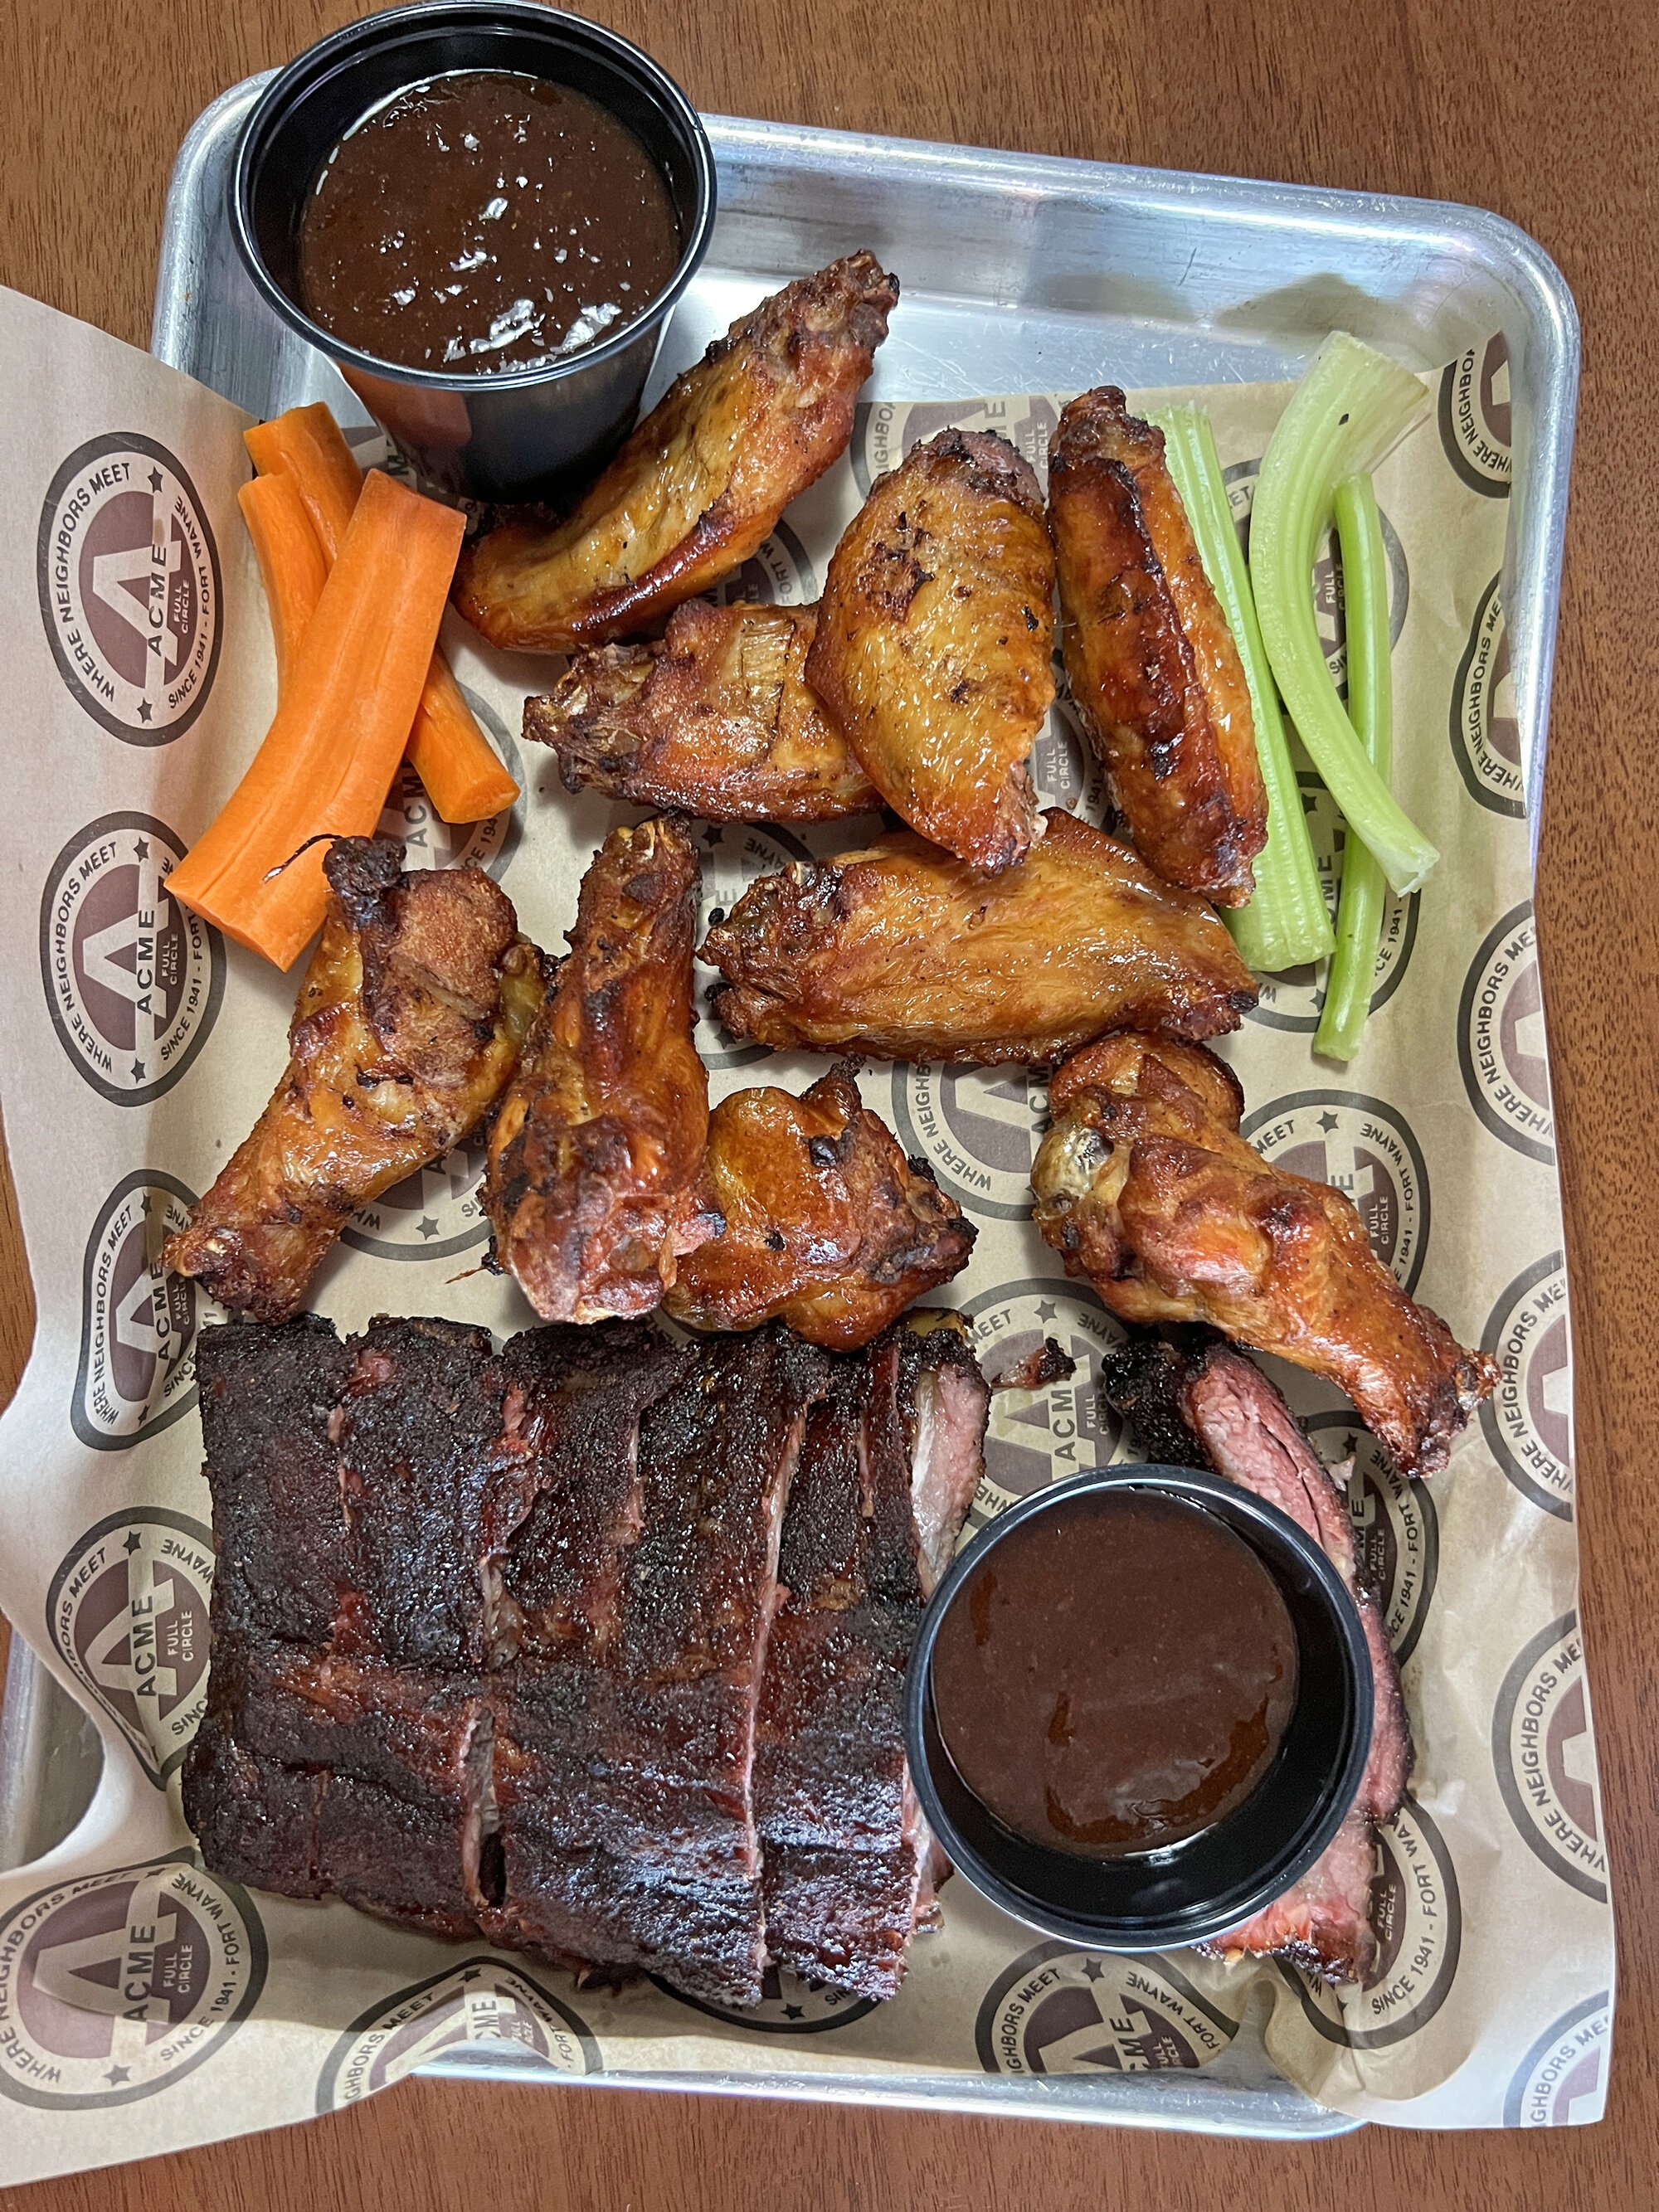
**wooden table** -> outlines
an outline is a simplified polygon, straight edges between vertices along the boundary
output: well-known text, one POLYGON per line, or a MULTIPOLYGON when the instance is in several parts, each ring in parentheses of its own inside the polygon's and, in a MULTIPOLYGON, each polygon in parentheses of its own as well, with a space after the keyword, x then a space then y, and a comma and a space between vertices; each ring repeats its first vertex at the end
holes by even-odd
MULTIPOLYGON (((1300 2212, 1324 2206, 1636 2208, 1653 2202, 1659 2117, 1659 1942, 1646 1912, 1659 1905, 1659 1781, 1643 1654, 1659 1643, 1659 1525, 1644 1451, 1659 1404, 1650 1311, 1659 1261, 1651 1107, 1659 1092, 1659 897, 1654 896, 1656 607, 1659 605, 1659 475, 1653 467, 1651 106, 1659 92, 1659 11, 1640 0, 1569 12, 1532 0, 1407 0, 1366 9, 1304 0, 1019 1, 1004 11, 979 0, 827 0, 793 10, 770 0, 611 0, 591 11, 647 46, 704 107, 826 125, 1425 195, 1495 207, 1538 237, 1564 268, 1585 321, 1585 377, 1538 898, 1574 1285, 1584 1603, 1621 1938, 1620 2006, 1609 2119, 1595 2131, 1433 2138, 1380 2130, 1301 2151, 1050 2126, 722 2100, 411 2082, 337 2118, 156 2163, 0 2193, 0 2212, 176 2205, 289 2212, 345 2205, 655 2208, 786 2212, 799 2205, 1207 2207, 1241 2199, 1300 2212)), ((0 279, 142 345, 147 340, 161 207, 173 150, 192 118, 219 89, 363 10, 345 0, 59 0, 50 9, 11 3, 0 118, 4 148, 0 279)), ((14 1386, 32 1323, 9 1187, 0 1193, 0 1384, 14 1386)))

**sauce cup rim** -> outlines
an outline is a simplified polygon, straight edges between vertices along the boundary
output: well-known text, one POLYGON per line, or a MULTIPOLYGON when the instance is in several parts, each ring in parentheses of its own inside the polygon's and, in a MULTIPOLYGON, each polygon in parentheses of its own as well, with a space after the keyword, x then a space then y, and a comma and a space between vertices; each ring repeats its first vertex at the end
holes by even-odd
MULTIPOLYGON (((701 118, 679 85, 650 55, 617 33, 579 15, 519 0, 407 0, 325 34, 273 75, 249 111, 238 137, 228 185, 230 223, 240 256, 263 299, 292 329, 329 358, 364 374, 427 389, 477 393, 554 382, 611 360, 665 320, 695 276, 708 250, 716 214, 717 188, 714 155, 701 118), (696 204, 674 273, 639 315, 612 333, 562 356, 504 369, 437 370, 398 362, 363 350, 316 321, 275 278, 260 249, 254 222, 253 191, 266 141, 295 101, 325 78, 370 61, 377 50, 426 29, 465 29, 470 23, 482 29, 521 29, 546 38, 550 53, 557 41, 583 46, 636 76, 684 131, 695 172, 696 204)), ((413 71, 402 90, 453 71, 413 71)), ((562 82, 550 68, 546 81, 562 82)))
MULTIPOLYGON (((1293 1886, 1332 1843, 1358 1796, 1375 1725, 1370 1653, 1358 1607, 1322 1547, 1276 1505, 1209 1471, 1139 1462, 1097 1469, 1038 1490, 986 1524, 956 1556, 931 1596, 910 1655, 904 1687, 904 1736, 912 1782, 929 1828, 961 1876, 1001 1910, 1042 1932, 1085 1946, 1134 1954, 1200 1942, 1240 1926, 1293 1886), (1273 1570, 1273 1549, 1297 1556, 1335 1632, 1352 1710, 1340 1762, 1304 1795, 1318 1816, 1304 1823, 1299 1841, 1257 1867, 1243 1869, 1223 1894, 1174 1912, 1082 1911, 1015 1879, 963 1832, 945 1803, 933 1768, 935 1757, 949 1763, 932 1715, 932 1668, 939 1629, 952 1605, 994 1548, 1023 1524, 1080 1498, 1139 1489, 1210 1510, 1273 1570)), ((1140 1870, 1148 1887, 1194 1844, 1223 1832, 1272 1784, 1272 1772, 1236 1813, 1166 1853, 1099 1862, 1065 1854, 1080 1883, 1096 1866, 1124 1886, 1140 1870)))

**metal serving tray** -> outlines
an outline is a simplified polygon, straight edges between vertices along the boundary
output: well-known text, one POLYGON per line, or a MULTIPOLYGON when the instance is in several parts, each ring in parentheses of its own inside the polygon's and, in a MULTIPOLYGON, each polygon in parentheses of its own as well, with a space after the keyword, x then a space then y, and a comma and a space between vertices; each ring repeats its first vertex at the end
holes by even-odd
MULTIPOLYGON (((1565 282, 1534 242, 1498 216, 1460 206, 707 118, 719 170, 720 213, 708 258, 672 320, 647 401, 763 289, 863 245, 903 273, 904 311, 878 357, 871 396, 912 399, 1083 387, 1109 378, 1129 387, 1295 377, 1328 330, 1341 325, 1426 371, 1503 329, 1509 343, 1514 470, 1504 587, 1516 705, 1535 849, 1578 368, 1577 316, 1565 282)), ((259 416, 323 397, 348 421, 363 417, 331 367, 271 315, 246 277, 231 240, 225 188, 236 134, 264 77, 228 89, 196 122, 179 152, 166 205, 152 339, 153 352, 259 416)), ((1219 2069, 977 2082, 766 2075, 610 2077, 635 2085, 1012 2113, 1283 2138, 1338 2135, 1358 2124, 1317 2106, 1281 2080, 1248 2023, 1219 2069)), ((0 1727, 0 1868, 21 1863, 61 1840, 90 1801, 100 1757, 95 1731, 23 1645, 15 1640, 0 1727)), ((514 2077, 507 2064, 433 2069, 514 2077)))

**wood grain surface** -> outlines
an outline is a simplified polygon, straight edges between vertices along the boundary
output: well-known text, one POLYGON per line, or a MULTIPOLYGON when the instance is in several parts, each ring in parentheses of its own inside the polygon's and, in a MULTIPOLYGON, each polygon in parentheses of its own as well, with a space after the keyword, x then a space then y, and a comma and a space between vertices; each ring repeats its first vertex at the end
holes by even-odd
MULTIPOLYGON (((1583 319, 1585 373, 1546 802, 1539 910, 1572 1271, 1583 1601, 1621 1949, 1610 2118, 1595 2130, 1436 2137, 1380 2129, 1300 2150, 1121 2132, 771 2103, 410 2081, 342 2117, 176 2158, 0 2194, 3 2212, 178 2207, 301 2212, 321 2206, 605 2208, 605 2212, 795 2212, 795 2207, 1212 2208, 1238 2201, 1279 2208, 1644 2208, 1659 2197, 1659 1775, 1650 1654, 1659 1644, 1659 1526, 1646 1456, 1659 1408, 1650 1301, 1659 1276, 1659 1182, 1650 1113, 1659 1093, 1659 897, 1655 895, 1659 477, 1652 465, 1655 173, 1651 115, 1659 94, 1659 12, 1650 0, 1607 0, 1571 11, 1540 0, 827 0, 789 9, 773 0, 598 0, 586 9, 649 47, 705 108, 826 125, 1427 196, 1494 207, 1540 239, 1573 286, 1583 319)), ((141 345, 147 342, 162 198, 173 151, 192 118, 219 89, 362 11, 346 0, 63 0, 45 9, 5 0, 9 33, 0 86, 0 279, 141 345)), ((0 1194, 0 1389, 15 1386, 33 1319, 9 1188, 0 1194)))

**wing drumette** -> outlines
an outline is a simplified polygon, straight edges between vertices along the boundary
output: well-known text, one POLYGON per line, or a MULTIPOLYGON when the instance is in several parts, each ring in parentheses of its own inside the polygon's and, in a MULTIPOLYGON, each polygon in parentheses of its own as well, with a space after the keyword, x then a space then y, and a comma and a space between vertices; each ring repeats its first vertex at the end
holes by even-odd
POLYGON ((272 1323, 300 1311, 311 1276, 352 1213, 409 1175, 440 1158, 475 1127, 511 1077, 543 994, 542 956, 518 931, 511 900, 477 867, 403 872, 400 845, 340 838, 324 861, 332 897, 295 1006, 288 1069, 257 1124, 163 1253, 166 1266, 198 1280, 223 1305, 272 1323))
POLYGON ((764 300, 672 385, 567 520, 551 526, 525 520, 510 521, 477 538, 461 555, 455 594, 460 611, 496 646, 557 653, 635 632, 736 570, 768 537, 785 507, 843 452, 853 429, 854 396, 869 374, 899 288, 867 252, 845 258, 764 300))
POLYGON ((862 1103, 851 1066, 837 1066, 799 1097, 769 1086, 742 1090, 724 1099, 710 1117, 708 1173, 711 1200, 725 1222, 720 1235, 686 1259, 665 1304, 675 1320, 700 1329, 745 1329, 779 1317, 802 1338, 836 1350, 854 1350, 870 1342, 913 1300, 959 1273, 970 1256, 976 1231, 922 1166, 908 1164, 887 1126, 862 1103))
POLYGON ((1026 760, 1052 700, 1054 561, 1036 477, 1027 462, 1000 436, 948 429, 909 452, 901 467, 879 479, 832 556, 805 674, 886 803, 921 834, 986 872, 1018 861, 1042 831, 1026 760))
POLYGON ((1182 502, 1164 461, 1163 434, 1127 412, 1121 391, 1109 386, 1082 393, 1064 409, 1049 455, 1049 520, 1058 559, 1065 661, 1075 701, 1110 780, 1114 798, 1139 850, 1166 879, 1229 907, 1245 903, 1255 888, 1251 862, 1267 842, 1267 798, 1257 758, 1251 702, 1238 652, 1204 568, 1182 502))
POLYGON ((674 1280, 678 1259, 713 1234, 717 1224, 701 1212, 696 1188, 708 1132, 707 1077, 692 1041, 691 960, 700 876, 696 859, 683 826, 661 817, 611 832, 583 878, 569 955, 560 965, 492 1129, 483 1197, 499 1255, 544 1319, 581 1322, 643 1313, 656 1306, 674 1280))
POLYGON ((1050 1086, 1051 1127, 1033 1166, 1036 1224, 1073 1274, 1085 1278, 1121 1320, 1146 1324, 1200 1322, 1338 1383, 1405 1474, 1431 1474, 1444 1463, 1451 1442, 1499 1377, 1492 1358, 1460 1346, 1442 1319, 1409 1297, 1373 1253, 1355 1207, 1336 1189, 1268 1165, 1238 1133, 1243 1099, 1231 1070, 1201 1047, 1115 1035, 1067 1061, 1050 1086))
POLYGON ((659 642, 580 650, 551 695, 526 702, 523 734, 555 749, 566 788, 594 787, 611 798, 682 811, 713 821, 813 822, 879 811, 880 799, 805 681, 803 666, 817 626, 817 608, 737 604, 720 608, 694 599, 676 610, 659 642))
POLYGON ((1201 1038, 1235 1028, 1256 989, 1218 916, 1200 899, 1164 884, 1131 849, 1060 810, 1046 815, 1047 833, 1022 864, 988 878, 908 833, 885 836, 868 848, 793 867, 752 884, 724 922, 710 931, 700 957, 724 972, 710 1003, 731 1033, 779 1048, 850 1049, 885 1058, 969 1062, 1051 1062, 1108 1030, 1129 1026, 1201 1038))

